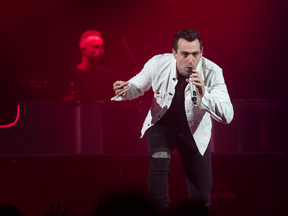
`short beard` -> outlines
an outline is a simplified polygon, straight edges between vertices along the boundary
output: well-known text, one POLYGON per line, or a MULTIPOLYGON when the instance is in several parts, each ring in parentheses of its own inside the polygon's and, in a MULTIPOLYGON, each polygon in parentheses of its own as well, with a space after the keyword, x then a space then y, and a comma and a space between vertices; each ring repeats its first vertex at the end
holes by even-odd
POLYGON ((176 65, 176 69, 177 73, 183 76, 187 77, 188 76, 188 72, 185 71, 183 72, 180 71, 176 65))

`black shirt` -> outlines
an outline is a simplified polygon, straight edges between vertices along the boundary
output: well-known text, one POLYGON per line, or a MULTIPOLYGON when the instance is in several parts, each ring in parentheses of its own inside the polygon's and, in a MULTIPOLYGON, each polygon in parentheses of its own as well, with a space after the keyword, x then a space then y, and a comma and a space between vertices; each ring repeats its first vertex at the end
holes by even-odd
MULTIPOLYGON (((174 96, 170 107, 163 117, 156 123, 160 124, 165 125, 175 126, 182 131, 183 127, 184 127, 189 129, 185 110, 185 89, 188 83, 186 81, 187 77, 178 74, 178 82, 176 86, 175 87, 175 94, 174 96)), ((190 129, 189 132, 190 134, 190 129)))

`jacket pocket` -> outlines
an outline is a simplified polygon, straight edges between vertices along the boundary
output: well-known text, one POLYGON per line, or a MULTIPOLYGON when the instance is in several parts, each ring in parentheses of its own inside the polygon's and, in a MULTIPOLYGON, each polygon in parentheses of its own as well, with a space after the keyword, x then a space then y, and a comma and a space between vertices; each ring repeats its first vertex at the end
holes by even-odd
POLYGON ((158 104, 161 105, 164 103, 165 97, 165 93, 162 89, 158 89, 154 94, 154 96, 158 104))

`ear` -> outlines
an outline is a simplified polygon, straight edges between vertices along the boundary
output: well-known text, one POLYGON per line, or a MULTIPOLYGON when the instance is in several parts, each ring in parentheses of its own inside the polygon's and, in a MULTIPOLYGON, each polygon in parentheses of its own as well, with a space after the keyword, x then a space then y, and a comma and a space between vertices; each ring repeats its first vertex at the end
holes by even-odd
POLYGON ((101 48, 100 55, 102 57, 104 52, 104 48, 101 48))
POLYGON ((175 59, 176 59, 177 55, 176 50, 175 52, 174 48, 172 48, 172 53, 175 59))

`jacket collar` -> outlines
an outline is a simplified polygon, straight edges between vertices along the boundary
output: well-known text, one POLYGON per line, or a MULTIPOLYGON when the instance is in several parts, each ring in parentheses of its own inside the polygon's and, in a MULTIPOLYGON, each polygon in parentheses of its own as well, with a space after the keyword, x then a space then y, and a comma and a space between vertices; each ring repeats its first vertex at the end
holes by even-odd
POLYGON ((176 79, 177 81, 178 77, 176 66, 176 60, 173 56, 171 68, 171 77, 174 81, 176 79))

